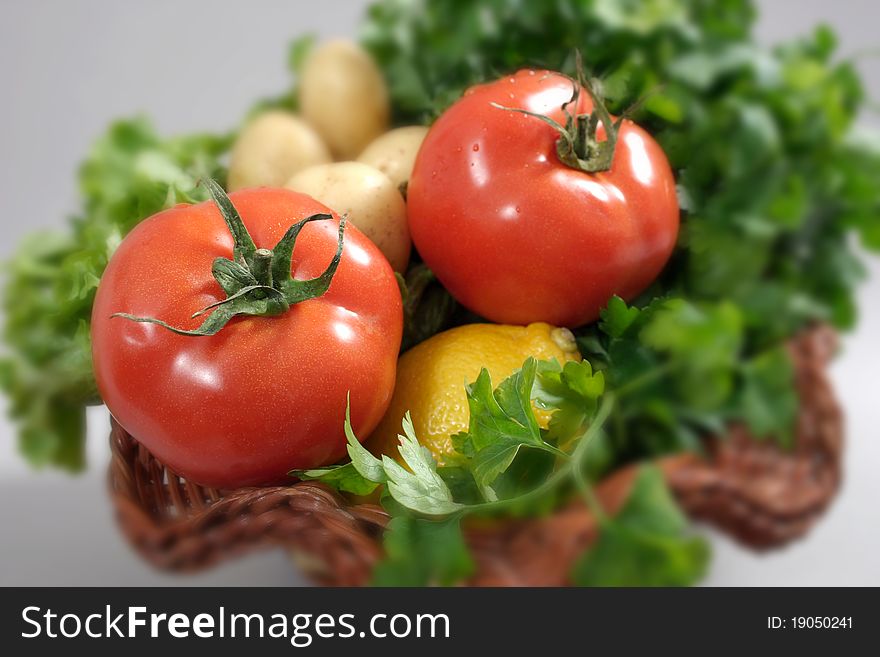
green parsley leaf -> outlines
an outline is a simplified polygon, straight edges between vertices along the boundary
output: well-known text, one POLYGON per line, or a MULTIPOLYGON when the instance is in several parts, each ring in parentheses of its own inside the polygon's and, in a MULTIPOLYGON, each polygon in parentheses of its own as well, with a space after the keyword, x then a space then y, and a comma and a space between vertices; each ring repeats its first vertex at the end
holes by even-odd
POLYGON ((352 466, 364 479, 377 484, 386 484, 388 492, 395 501, 409 510, 428 515, 447 515, 460 509, 462 505, 454 502, 448 485, 437 472, 437 465, 428 449, 418 443, 408 412, 403 419, 404 435, 399 435, 400 443, 399 450, 408 470, 386 455, 379 459, 372 455, 358 440, 350 425, 350 401, 347 406, 344 426, 348 444, 348 450, 352 466))
POLYGON ((344 424, 344 430, 347 441, 347 451, 351 460, 350 463, 309 470, 293 470, 289 474, 304 480, 317 480, 339 490, 349 492, 358 495, 365 495, 371 493, 378 485, 387 482, 387 476, 382 461, 371 454, 359 441, 352 428, 350 416, 350 395, 347 400, 344 424))
POLYGON ((353 466, 362 477, 371 482, 378 484, 385 483, 387 479, 383 463, 365 448, 354 433, 350 418, 350 397, 347 402, 344 426, 344 430, 347 440, 347 450, 353 466))
POLYGON ((549 437, 560 445, 564 445, 570 440, 580 434, 584 425, 596 412, 599 397, 604 393, 604 376, 602 372, 594 373, 589 361, 568 361, 562 366, 555 360, 539 362, 538 373, 532 393, 536 405, 543 410, 554 410, 549 426, 549 437))
MULTIPOLYGON (((496 478, 492 485, 494 496, 500 500, 508 500, 525 495, 545 482, 554 471, 558 458, 550 452, 534 449, 519 450, 516 457, 507 469, 496 478)), ((505 512, 517 517, 550 513, 563 499, 564 492, 547 493, 547 494, 531 500, 510 504, 505 508, 505 512)), ((601 444, 602 440, 594 443, 601 444)))
POLYGON ((373 492, 379 484, 367 479, 360 474, 351 462, 340 465, 308 470, 293 470, 288 474, 304 481, 318 481, 338 490, 358 495, 367 495, 373 492))
POLYGON ((606 307, 600 313, 600 319, 599 328, 606 334, 614 338, 619 338, 623 336, 638 317, 640 313, 639 308, 627 306, 626 302, 618 296, 614 294, 609 300, 606 307))
POLYGON ((405 515, 392 518, 385 531, 384 537, 385 559, 375 566, 373 574, 373 586, 406 587, 435 585, 446 586, 456 584, 473 573, 474 565, 462 535, 459 518, 455 517, 443 520, 426 520, 405 515))
POLYGON ((490 375, 486 369, 482 369, 476 381, 466 387, 470 413, 469 428, 467 432, 453 437, 453 443, 458 451, 468 458, 468 465, 479 488, 492 500, 491 486, 495 479, 511 465, 521 446, 545 447, 532 406, 531 398, 537 367, 537 360, 529 357, 518 371, 506 379, 493 391, 490 375))
POLYGON ((395 500, 410 510, 429 515, 445 515, 458 510, 463 506, 453 501, 452 494, 443 478, 437 472, 437 465, 428 449, 421 445, 415 435, 410 416, 408 411, 403 420, 404 435, 399 435, 400 443, 399 451, 409 470, 384 454, 381 462, 387 478, 388 491, 395 500))
POLYGON ((686 535, 687 522, 668 491, 661 472, 654 467, 646 466, 640 469, 626 503, 615 517, 603 523, 597 541, 576 563, 572 575, 573 582, 580 586, 685 586, 694 584, 704 575, 709 556, 709 546, 703 539, 686 535))
POLYGON ((798 398, 794 385, 794 369, 790 356, 784 348, 778 346, 746 362, 743 367, 743 383, 738 402, 740 413, 754 436, 760 439, 772 436, 785 447, 791 447, 794 439, 795 420, 799 405, 798 398))
POLYGON ((672 299, 665 302, 653 315, 649 323, 641 331, 640 338, 643 343, 659 352, 667 354, 676 364, 676 375, 670 381, 678 390, 681 397, 687 399, 690 407, 696 409, 719 408, 731 394, 734 384, 734 368, 740 356, 743 332, 741 313, 735 305, 725 302, 715 305, 696 305, 680 299, 672 299))

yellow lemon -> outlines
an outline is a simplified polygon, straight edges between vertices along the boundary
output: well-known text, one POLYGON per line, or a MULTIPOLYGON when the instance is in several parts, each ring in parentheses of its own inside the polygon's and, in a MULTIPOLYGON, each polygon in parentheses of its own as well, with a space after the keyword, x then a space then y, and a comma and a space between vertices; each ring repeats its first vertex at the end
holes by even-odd
MULTIPOLYGON (((447 464, 454 451, 451 436, 468 428, 470 414, 464 385, 475 381, 483 367, 487 368, 494 387, 518 369, 529 356, 544 360, 555 358, 561 363, 580 358, 574 338, 569 330, 542 323, 535 323, 524 327, 492 324, 472 324, 454 328, 438 334, 412 348, 401 356, 398 363, 396 387, 388 411, 365 445, 374 453, 399 458, 397 434, 402 433, 401 423, 406 411, 410 412, 416 435, 440 465, 447 464)), ((549 420, 549 414, 537 409, 536 417, 543 428, 549 420)))

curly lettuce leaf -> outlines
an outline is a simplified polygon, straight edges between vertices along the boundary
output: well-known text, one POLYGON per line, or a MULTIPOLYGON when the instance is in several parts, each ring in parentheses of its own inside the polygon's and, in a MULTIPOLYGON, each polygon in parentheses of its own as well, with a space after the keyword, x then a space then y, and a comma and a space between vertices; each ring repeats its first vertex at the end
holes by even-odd
POLYGON ((0 384, 10 399, 10 414, 16 424, 21 452, 35 465, 55 465, 73 471, 84 466, 85 406, 100 403, 92 369, 89 329, 91 309, 97 287, 108 260, 121 240, 139 221, 156 212, 182 202, 195 202, 206 198, 197 181, 205 177, 225 178, 219 158, 229 148, 228 136, 196 135, 175 139, 161 139, 144 118, 115 122, 93 147, 78 173, 83 207, 71 220, 71 231, 37 234, 23 242, 8 264, 3 294, 5 355, 0 360, 0 384))

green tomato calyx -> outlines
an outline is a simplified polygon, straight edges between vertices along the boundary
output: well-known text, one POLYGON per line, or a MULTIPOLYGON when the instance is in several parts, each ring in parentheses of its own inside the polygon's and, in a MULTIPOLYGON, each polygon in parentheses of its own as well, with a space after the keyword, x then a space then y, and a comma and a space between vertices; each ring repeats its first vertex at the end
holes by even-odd
POLYGON ((621 124, 636 107, 631 107, 614 121, 606 107, 596 82, 585 75, 580 52, 576 50, 577 79, 572 79, 572 96, 561 107, 565 117, 564 125, 545 115, 518 108, 507 107, 493 102, 491 105, 496 108, 520 113, 540 119, 555 129, 559 134, 556 144, 557 155, 561 162, 567 166, 589 173, 596 173, 611 170, 621 124), (584 88, 592 99, 593 109, 590 113, 576 114, 579 97, 584 88), (598 136, 599 123, 604 127, 605 139, 600 140, 598 136))
POLYGON ((136 316, 126 313, 114 313, 111 317, 120 317, 133 321, 157 324, 177 334, 192 336, 206 336, 215 334, 237 315, 276 316, 285 313, 295 304, 322 296, 328 289, 341 259, 346 221, 345 215, 340 219, 336 253, 322 275, 308 280, 295 280, 291 274, 292 255, 297 237, 307 223, 320 220, 332 220, 332 215, 324 213, 312 215, 292 225, 273 249, 257 248, 238 212, 224 190, 216 181, 209 179, 204 181, 234 240, 233 259, 219 257, 212 263, 212 275, 228 297, 196 311, 191 317, 208 316, 198 328, 191 330, 174 327, 157 318, 136 316))

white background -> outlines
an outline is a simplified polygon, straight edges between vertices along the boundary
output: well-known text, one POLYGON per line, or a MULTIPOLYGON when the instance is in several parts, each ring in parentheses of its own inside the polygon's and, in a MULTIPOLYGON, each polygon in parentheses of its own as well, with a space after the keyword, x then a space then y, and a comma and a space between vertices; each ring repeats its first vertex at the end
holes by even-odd
MULTIPOLYGON (((309 30, 323 36, 354 35, 364 1, 301 3, 265 0, 241 2, 155 0, 151 2, 80 0, 0 0, 0 55, 3 97, 0 107, 0 230, 0 259, 8 257, 21 235, 40 227, 59 227, 77 206, 73 172, 91 142, 113 118, 146 112, 164 134, 201 130, 221 130, 234 126, 254 99, 284 90, 288 82, 284 64, 290 38, 309 30)), ((282 552, 255 555, 198 576, 178 577, 155 572, 135 558, 116 530, 105 488, 108 421, 103 407, 89 412, 89 472, 76 478, 55 472, 32 473, 17 455, 11 425, 0 418, 0 585, 304 584, 282 552)), ((715 553, 707 585, 880 585, 880 529, 878 519, 880 445, 876 374, 880 359, 880 267, 876 258, 869 263, 871 281, 861 288, 859 305, 863 314, 858 330, 848 336, 832 374, 847 411, 848 439, 845 486, 834 506, 808 538, 780 551, 756 556, 713 534, 715 553)), ((817 0, 762 0, 757 34, 766 44, 805 32, 821 20, 833 25, 840 36, 842 56, 878 47, 876 32, 880 9, 872 0, 829 2, 817 0)), ((871 97, 880 100, 880 58, 859 60, 871 97)), ((877 126, 876 115, 865 119, 877 126)))

